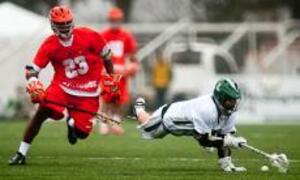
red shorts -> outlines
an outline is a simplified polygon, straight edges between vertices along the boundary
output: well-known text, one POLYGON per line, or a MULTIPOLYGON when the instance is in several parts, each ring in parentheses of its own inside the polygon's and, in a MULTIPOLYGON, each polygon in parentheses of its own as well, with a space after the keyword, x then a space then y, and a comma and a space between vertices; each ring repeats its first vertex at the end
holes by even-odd
MULTIPOLYGON (((51 85, 47 88, 46 93, 46 100, 56 102, 60 104, 69 105, 76 107, 76 108, 85 110, 93 112, 97 112, 99 107, 99 102, 98 97, 83 97, 73 96, 66 93, 58 86, 56 85, 51 85)), ((90 114, 70 109, 67 108, 68 113, 70 117, 74 119, 75 123, 75 127, 82 131, 86 133, 90 133, 93 125, 92 120, 94 116, 90 114)), ((53 110, 53 112, 50 118, 52 118, 56 120, 62 119, 64 116, 63 112, 66 108, 65 107, 45 102, 40 104, 40 107, 46 107, 52 110, 53 110)))
POLYGON ((119 93, 119 98, 115 99, 116 98, 111 98, 111 96, 112 95, 108 94, 103 95, 101 99, 106 103, 112 103, 120 105, 123 105, 127 103, 129 99, 129 93, 127 85, 127 81, 126 79, 122 79, 120 82, 119 89, 120 95, 119 93))

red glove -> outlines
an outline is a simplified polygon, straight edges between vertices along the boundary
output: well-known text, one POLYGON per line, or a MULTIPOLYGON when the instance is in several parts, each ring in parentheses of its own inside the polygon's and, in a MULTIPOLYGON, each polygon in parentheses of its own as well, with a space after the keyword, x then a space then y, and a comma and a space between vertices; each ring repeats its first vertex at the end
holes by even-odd
POLYGON ((26 88, 26 92, 29 93, 31 100, 34 103, 38 103, 43 101, 45 97, 45 92, 43 84, 38 80, 35 78, 31 78, 29 81, 29 82, 26 88))
POLYGON ((121 75, 104 75, 102 81, 102 91, 103 99, 107 102, 113 102, 119 99, 120 97, 120 91, 119 89, 120 85, 120 81, 122 77, 121 75))

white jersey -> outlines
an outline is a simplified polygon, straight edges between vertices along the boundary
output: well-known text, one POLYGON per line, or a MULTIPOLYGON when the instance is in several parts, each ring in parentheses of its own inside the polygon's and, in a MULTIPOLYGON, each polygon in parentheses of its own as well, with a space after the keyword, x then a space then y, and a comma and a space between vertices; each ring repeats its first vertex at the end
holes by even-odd
POLYGON ((222 134, 226 134, 231 132, 236 131, 235 124, 236 112, 229 116, 224 115, 219 113, 211 94, 208 95, 202 96, 197 98, 185 101, 177 102, 170 105, 170 106, 164 115, 163 119, 163 123, 165 127, 171 134, 176 135, 192 135, 194 131, 198 132, 199 134, 203 134, 210 133, 215 130, 222 134))

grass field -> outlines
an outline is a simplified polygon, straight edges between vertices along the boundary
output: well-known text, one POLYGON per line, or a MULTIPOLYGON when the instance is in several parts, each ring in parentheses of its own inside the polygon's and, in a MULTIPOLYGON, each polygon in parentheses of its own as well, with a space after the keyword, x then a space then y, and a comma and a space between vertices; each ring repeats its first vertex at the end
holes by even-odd
POLYGON ((206 152, 196 144, 192 138, 184 137, 175 137, 169 136, 162 140, 151 141, 141 139, 132 122, 126 124, 127 135, 121 137, 101 136, 95 131, 86 141, 80 141, 76 146, 71 146, 67 143, 66 134, 66 128, 64 123, 49 123, 45 124, 40 134, 36 139, 28 156, 28 165, 24 166, 13 167, 7 166, 7 160, 16 150, 19 144, 25 124, 25 122, 16 121, 12 122, 0 122, 0 180, 19 179, 28 179, 32 180, 41 179, 87 179, 91 180, 98 179, 140 179, 144 180, 149 179, 239 179, 300 179, 300 137, 299 135, 300 125, 273 125, 241 126, 238 127, 240 134, 248 138, 248 143, 270 152, 285 152, 291 160, 290 171, 286 174, 279 174, 276 169, 271 168, 270 172, 261 172, 260 167, 268 162, 254 153, 247 150, 234 150, 233 156, 236 160, 235 162, 248 168, 248 173, 224 173, 219 170, 216 161, 216 155, 206 152))

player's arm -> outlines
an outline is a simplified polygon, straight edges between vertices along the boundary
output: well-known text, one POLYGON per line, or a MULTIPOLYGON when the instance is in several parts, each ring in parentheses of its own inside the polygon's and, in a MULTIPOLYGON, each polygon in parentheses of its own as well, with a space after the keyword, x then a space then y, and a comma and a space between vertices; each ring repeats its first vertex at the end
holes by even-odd
MULTIPOLYGON (((98 51, 103 61, 103 64, 106 70, 107 74, 111 75, 114 73, 114 69, 113 64, 111 59, 112 57, 112 52, 110 48, 107 44, 106 41, 100 33, 94 31, 90 31, 91 39, 92 44, 94 49, 95 49, 97 53, 98 51)), ((99 73, 101 73, 100 71, 99 73)))
POLYGON ((35 66, 27 65, 26 64, 25 71, 27 83, 26 90, 27 92, 30 96, 31 100, 33 103, 37 103, 43 101, 45 96, 45 92, 43 84, 38 80, 39 71, 38 71, 33 67, 35 66))
POLYGON ((128 56, 129 61, 133 63, 139 63, 136 56, 136 51, 133 52, 129 53, 128 52, 127 58, 128 56))
POLYGON ((138 72, 140 68, 140 64, 136 56, 137 47, 137 43, 135 38, 134 37, 131 33, 128 33, 126 38, 125 45, 125 53, 127 58, 129 59, 130 63, 127 64, 125 68, 124 76, 133 76, 138 72))
POLYGON ((229 133, 225 135, 219 136, 209 134, 211 133, 199 134, 199 133, 195 131, 193 135, 193 136, 198 142, 201 146, 208 147, 212 147, 219 148, 224 146, 227 147, 231 147, 240 148, 242 144, 247 143, 246 139, 242 137, 237 137, 235 136, 231 133, 229 133))
POLYGON ((43 84, 38 80, 40 70, 45 67, 46 67, 49 62, 48 53, 48 49, 47 44, 48 43, 44 42, 39 49, 33 61, 32 65, 26 65, 25 68, 25 77, 27 81, 26 91, 27 91, 30 96, 32 102, 35 103, 43 101, 45 96, 45 92, 43 84))
POLYGON ((114 73, 114 69, 113 64, 111 59, 112 55, 111 49, 106 46, 104 46, 102 50, 101 57, 102 55, 103 63, 107 73, 111 75, 114 73))
POLYGON ((138 62, 136 55, 137 47, 137 42, 135 38, 132 33, 128 32, 127 37, 125 43, 125 51, 126 55, 130 61, 131 62, 139 63, 138 62))

